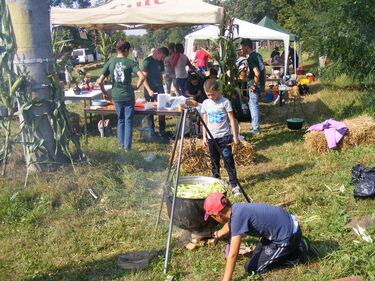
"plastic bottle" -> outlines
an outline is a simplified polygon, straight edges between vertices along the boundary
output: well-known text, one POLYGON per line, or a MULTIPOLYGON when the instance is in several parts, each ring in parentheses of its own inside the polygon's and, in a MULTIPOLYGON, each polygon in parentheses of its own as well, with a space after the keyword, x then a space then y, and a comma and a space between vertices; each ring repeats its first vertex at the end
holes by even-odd
POLYGON ((143 140, 149 140, 152 136, 151 128, 149 128, 148 123, 147 116, 145 116, 142 120, 141 122, 140 137, 143 140))

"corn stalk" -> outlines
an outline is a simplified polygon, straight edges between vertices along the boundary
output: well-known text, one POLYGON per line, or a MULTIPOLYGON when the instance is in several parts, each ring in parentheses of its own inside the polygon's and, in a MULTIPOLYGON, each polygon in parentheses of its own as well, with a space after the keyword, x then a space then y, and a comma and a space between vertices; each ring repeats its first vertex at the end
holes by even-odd
POLYGON ((0 0, 0 12, 1 16, 0 29, 0 76, 4 82, 0 84, 0 96, 1 102, 8 112, 7 116, 2 116, 0 120, 0 126, 5 134, 4 144, 0 150, 0 154, 2 161, 1 175, 5 176, 9 156, 12 150, 12 138, 11 123, 14 116, 14 110, 16 103, 15 93, 20 87, 24 80, 24 76, 18 76, 13 69, 13 60, 15 49, 16 49, 13 38, 13 31, 10 22, 10 18, 8 9, 6 9, 5 0, 0 0))
MULTIPOLYGON (((19 143, 23 143, 25 151, 29 152, 24 154, 29 158, 25 160, 28 166, 25 181, 25 185, 27 184, 30 166, 37 162, 32 159, 32 155, 39 153, 48 154, 48 160, 38 162, 38 164, 62 164, 55 161, 58 151, 62 151, 65 156, 69 159, 74 168, 73 156, 69 146, 71 142, 75 147, 75 154, 81 159, 85 158, 84 154, 81 150, 79 142, 79 137, 75 134, 70 125, 66 108, 64 102, 64 92, 57 79, 56 70, 53 74, 49 75, 50 87, 52 91, 52 95, 51 99, 45 100, 36 100, 31 96, 32 89, 26 86, 29 82, 27 76, 19 73, 25 72, 19 68, 14 69, 13 64, 13 59, 16 52, 15 41, 10 18, 9 12, 6 6, 5 0, 0 0, 0 13, 1 17, 0 28, 0 66, 0 75, 6 83, 0 83, 0 97, 2 102, 9 112, 8 117, 0 118, 0 127, 5 133, 5 141, 0 152, 2 163, 2 175, 5 176, 7 163, 12 149, 12 144, 19 143), (45 140, 39 137, 37 133, 39 125, 44 118, 47 118, 52 128, 55 141, 55 151, 49 151, 45 140), (13 133, 11 130, 11 123, 14 116, 18 116, 20 120, 19 132, 13 133), (43 106, 48 103, 50 110, 37 116, 32 109, 43 106), (15 112, 16 103, 19 107, 15 112), (21 142, 16 140, 22 138, 21 142)), ((63 49, 56 46, 55 52, 63 49)), ((59 66, 55 65, 55 69, 59 66)))
POLYGON ((56 60, 57 61, 57 59, 62 57, 64 58, 59 62, 56 62, 56 66, 59 71, 61 71, 62 70, 69 59, 70 56, 63 57, 63 56, 64 49, 70 45, 70 43, 74 40, 71 38, 66 38, 69 37, 69 32, 65 30, 61 30, 57 27, 52 29, 52 49, 54 56, 56 60))
POLYGON ((112 37, 110 32, 100 31, 98 31, 99 39, 99 41, 97 47, 99 52, 102 56, 102 61, 107 62, 111 56, 111 52, 115 43, 113 38, 112 37))
POLYGON ((233 24, 233 18, 226 14, 223 19, 220 25, 220 34, 218 39, 214 40, 215 44, 219 46, 219 51, 213 54, 214 59, 218 62, 220 70, 219 80, 222 82, 222 92, 224 96, 231 100, 233 108, 235 113, 241 111, 241 94, 239 81, 240 71, 236 63, 237 60, 236 51, 242 38, 234 38, 234 31, 239 27, 233 24))

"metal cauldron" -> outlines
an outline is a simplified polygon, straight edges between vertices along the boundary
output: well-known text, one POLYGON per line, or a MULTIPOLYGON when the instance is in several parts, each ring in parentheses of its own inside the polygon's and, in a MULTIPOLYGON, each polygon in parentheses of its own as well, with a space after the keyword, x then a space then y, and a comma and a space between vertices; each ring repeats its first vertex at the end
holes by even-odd
MULTIPOLYGON (((188 230, 192 232, 208 232, 214 228, 218 223, 210 217, 205 222, 204 217, 205 212, 204 209, 204 199, 193 199, 177 197, 176 198, 174 216, 173 224, 183 229, 188 230)), ((195 184, 208 185, 213 182, 218 182, 222 184, 228 190, 228 185, 224 181, 212 177, 200 176, 187 176, 185 177, 179 177, 179 184, 195 184)), ((168 214, 169 218, 171 213, 173 198, 173 194, 167 194, 166 198, 166 202, 168 214)), ((168 190, 172 190, 170 186, 168 190)))

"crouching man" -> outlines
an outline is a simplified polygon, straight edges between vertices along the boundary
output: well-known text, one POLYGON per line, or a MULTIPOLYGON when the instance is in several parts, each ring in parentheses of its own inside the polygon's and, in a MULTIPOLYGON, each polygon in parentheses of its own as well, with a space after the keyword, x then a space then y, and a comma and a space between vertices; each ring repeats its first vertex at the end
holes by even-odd
POLYGON ((283 209, 275 206, 259 203, 237 203, 232 205, 223 193, 216 192, 209 195, 204 202, 205 218, 207 220, 209 216, 224 225, 221 229, 215 232, 213 236, 216 238, 220 238, 230 233, 230 250, 227 258, 223 280, 227 281, 231 280, 240 247, 242 235, 261 236, 260 242, 256 247, 251 258, 244 264, 245 270, 249 273, 262 273, 274 267, 284 265, 295 265, 305 260, 303 251, 300 250, 300 246, 302 235, 301 229, 295 217, 283 209))

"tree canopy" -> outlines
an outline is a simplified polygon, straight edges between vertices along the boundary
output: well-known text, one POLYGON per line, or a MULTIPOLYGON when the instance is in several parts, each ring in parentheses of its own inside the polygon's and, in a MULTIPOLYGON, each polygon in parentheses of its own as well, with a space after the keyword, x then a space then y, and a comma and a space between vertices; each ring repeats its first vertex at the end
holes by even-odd
POLYGON ((223 6, 228 13, 232 16, 240 19, 245 20, 256 23, 260 21, 264 16, 268 16, 274 20, 276 20, 277 16, 277 10, 276 6, 272 5, 272 0, 223 0, 225 1, 219 0, 209 0, 208 2, 215 5, 223 6))
POLYGON ((350 78, 362 84, 374 84, 375 72, 375 13, 375 1, 361 0, 273 0, 273 4, 279 8, 278 21, 286 28, 299 35, 304 44, 304 50, 310 51, 317 56, 322 55, 326 55, 330 61, 325 73, 328 77, 334 77, 342 74, 346 74, 350 78))

